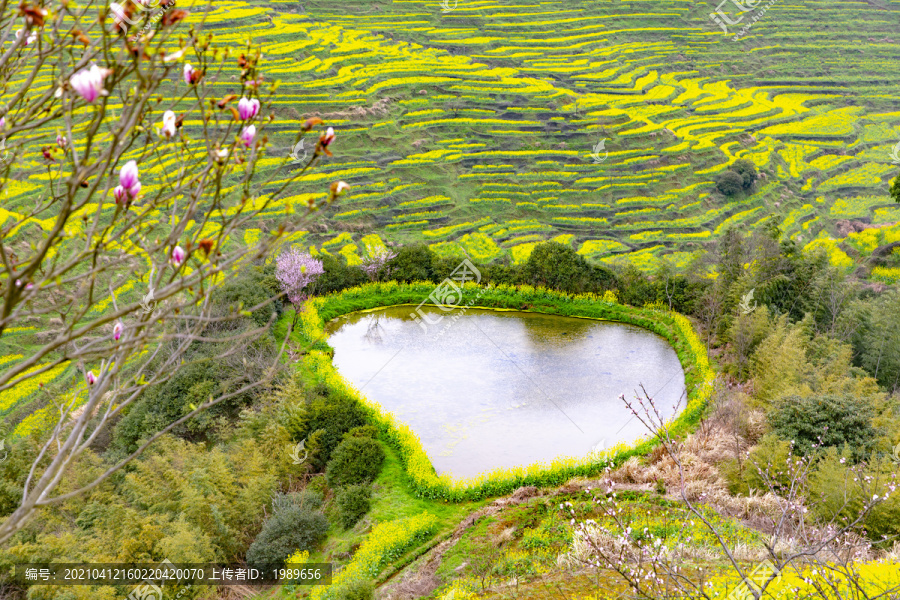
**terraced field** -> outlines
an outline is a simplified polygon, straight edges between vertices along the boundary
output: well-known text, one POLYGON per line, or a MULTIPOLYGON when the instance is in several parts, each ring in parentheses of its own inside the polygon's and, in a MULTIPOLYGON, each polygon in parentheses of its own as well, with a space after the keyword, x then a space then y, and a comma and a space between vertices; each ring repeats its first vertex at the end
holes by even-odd
POLYGON ((597 260, 629 259, 650 268, 663 256, 680 265, 729 226, 751 227, 774 213, 788 234, 804 243, 838 237, 834 221, 850 218, 884 224, 896 222, 900 213, 887 196, 892 147, 900 138, 900 87, 885 80, 898 67, 895 31, 898 3, 880 6, 865 3, 777 2, 740 42, 725 34, 708 18, 712 6, 682 2, 466 2, 447 12, 431 1, 351 4, 281 2, 267 12, 263 24, 248 23, 227 35, 236 43, 250 35, 266 44, 269 72, 282 79, 280 105, 298 117, 315 112, 336 119, 341 142, 333 170, 354 185, 354 194, 328 215, 334 228, 354 232, 354 242, 340 245, 346 255, 359 251, 361 233, 376 232, 385 239, 427 242, 442 255, 463 251, 482 261, 505 255, 521 261, 536 241, 561 237, 597 260), (755 194, 730 202, 713 191, 712 177, 738 158, 749 158, 766 174, 755 194), (591 157, 601 140, 606 148, 591 157))
MULTIPOLYGON (((264 45, 263 72, 281 82, 274 104, 276 143, 263 165, 280 169, 304 118, 317 114, 336 129, 335 155, 297 185, 243 234, 248 243, 268 230, 267 218, 326 194, 327 184, 339 178, 350 182, 353 191, 325 211, 327 230, 297 234, 292 241, 357 262, 367 243, 424 241, 442 256, 466 253, 475 260, 525 259, 538 241, 552 239, 569 244, 595 261, 627 261, 649 270, 665 259, 682 268, 729 227, 752 228, 773 215, 784 232, 808 248, 826 247, 834 263, 849 267, 882 244, 900 240, 900 208, 888 198, 888 183, 898 170, 890 153, 900 138, 900 86, 892 76, 898 71, 900 3, 777 0, 738 42, 710 20, 713 5, 682 0, 575 2, 543 2, 526 0, 447 2, 448 11, 436 0, 349 2, 276 0, 271 2, 217 1, 205 21, 220 43, 240 47, 249 38, 264 45), (763 173, 756 192, 730 201, 714 191, 713 177, 739 158, 751 159, 763 173), (843 236, 837 221, 857 220, 883 227, 843 236)), ((41 192, 48 178, 34 143, 3 191, 0 226, 41 192)), ((115 290, 124 298, 135 299, 144 287, 127 280, 115 290)), ((8 413, 25 390, 0 396, 0 415, 8 413)), ((141 172, 161 173, 172 158, 143 162, 141 172)), ((226 87, 239 68, 233 60, 215 85, 226 87)), ((872 277, 893 282, 900 274, 877 268, 872 277)), ((14 242, 29 236, 27 222, 9 233, 14 242)), ((5 332, 6 350, 14 354, 17 332, 5 332)), ((52 84, 49 74, 33 83, 34 90, 52 84)), ((203 5, 197 3, 188 22, 200 20, 203 5)))
MULTIPOLYGON (((274 148, 275 157, 286 156, 301 119, 318 113, 337 129, 336 157, 278 206, 285 207, 308 196, 323 197, 321 182, 342 178, 353 184, 353 194, 328 212, 329 233, 310 235, 307 243, 356 258, 362 235, 375 233, 385 240, 428 242, 440 254, 466 253, 482 261, 506 255, 522 261, 536 241, 558 237, 598 261, 629 259, 648 269, 664 256, 679 266, 729 226, 751 227, 775 213, 786 232, 802 243, 836 237, 835 220, 852 219, 888 224, 899 220, 900 210, 887 197, 888 182, 898 168, 890 164, 892 147, 900 138, 900 84, 888 82, 898 65, 895 35, 899 3, 778 1, 739 42, 724 33, 709 19, 710 6, 677 0, 657 2, 462 2, 450 11, 433 1, 217 3, 206 21, 220 42, 239 46, 249 37, 264 45, 263 71, 282 82, 274 105, 285 145, 274 148), (755 194, 729 201, 715 192, 711 178, 739 158, 750 158, 765 174, 755 194)), ((45 175, 39 173, 5 188, 8 207, 35 192, 45 175)))

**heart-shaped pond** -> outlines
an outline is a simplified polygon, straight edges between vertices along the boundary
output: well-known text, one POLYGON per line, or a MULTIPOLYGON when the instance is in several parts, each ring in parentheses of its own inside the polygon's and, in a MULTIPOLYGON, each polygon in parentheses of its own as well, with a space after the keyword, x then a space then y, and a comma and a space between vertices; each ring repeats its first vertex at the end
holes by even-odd
POLYGON ((593 450, 622 441, 629 442, 649 433, 618 397, 633 398, 642 383, 664 416, 670 417, 685 391, 684 374, 676 353, 665 339, 645 329, 625 324, 533 313, 469 309, 450 324, 449 317, 429 328, 423 321, 435 322, 446 313, 435 307, 421 307, 425 318, 417 322, 410 317, 412 307, 402 306, 346 315, 328 323, 329 344, 335 349, 333 362, 339 372, 371 400, 380 404, 415 431, 439 474, 448 473, 457 478, 471 477, 486 471, 551 461, 558 456, 584 456, 593 450))

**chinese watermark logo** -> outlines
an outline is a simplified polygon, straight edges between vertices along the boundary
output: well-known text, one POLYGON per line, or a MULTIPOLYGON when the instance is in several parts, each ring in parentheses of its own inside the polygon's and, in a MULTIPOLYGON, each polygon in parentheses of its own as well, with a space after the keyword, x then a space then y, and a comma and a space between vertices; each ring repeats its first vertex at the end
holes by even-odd
MULTIPOLYGON (((762 0, 722 0, 718 5, 715 12, 710 14, 711 20, 719 26, 725 34, 729 34, 728 26, 734 26, 744 21, 744 17, 749 15, 745 14, 757 9, 762 0), (737 10, 737 18, 733 18, 722 9, 730 1, 737 10)), ((746 34, 755 22, 759 20, 776 0, 770 0, 767 4, 759 9, 757 13, 750 17, 739 33, 734 34, 733 40, 736 41, 746 34)))
POLYGON ((292 447, 292 450, 290 454, 293 463, 298 465, 304 463, 308 456, 308 451, 305 450, 305 446, 306 438, 296 445, 292 447), (305 453, 301 459, 299 455, 301 451, 305 453))
POLYGON ((895 146, 894 146, 890 155, 893 164, 900 164, 900 140, 895 146))
MULTIPOLYGON (((893 449, 892 456, 892 460, 897 463, 900 464, 900 443, 898 443, 893 449)), ((2 442, 0 442, 0 448, 2 448, 2 442)))
POLYGON ((4 165, 8 163, 11 159, 10 154, 5 145, 5 138, 0 140, 0 165, 4 165))
MULTIPOLYGON (((137 0, 131 3, 137 8, 138 12, 149 11, 159 7, 162 9, 156 11, 140 31, 140 32, 130 37, 131 42, 136 41, 139 36, 148 30, 161 19, 165 12, 175 5, 175 0, 165 0, 164 2, 155 4, 150 0, 137 0)), ((132 16, 126 8, 117 2, 110 2, 110 10, 114 16, 114 21, 117 26, 121 28, 123 32, 127 33, 128 29, 128 25, 138 25, 140 20, 137 15, 132 16)))
POLYGON ((291 163, 296 164, 304 162, 306 159, 308 154, 304 147, 304 141, 302 138, 292 149, 289 155, 292 159, 291 163), (301 150, 304 156, 300 157, 299 154, 301 150))
MULTIPOLYGON (((164 594, 160 586, 153 580, 145 579, 142 583, 136 586, 127 597, 127 600, 163 600, 164 594)), ((150 570, 162 574, 161 583, 165 579, 173 577, 177 572, 174 565, 170 560, 166 558, 154 568, 150 570)), ((181 589, 174 597, 177 600, 183 596, 189 589, 192 585, 188 584, 181 589)))
POLYGON ((589 460, 598 460, 604 457, 603 455, 607 448, 607 442, 605 438, 594 445, 591 449, 587 456, 589 460))
POLYGON ((753 301, 754 299, 755 288, 750 290, 747 294, 743 295, 739 307, 743 315, 747 315, 753 312, 757 308, 757 304, 753 301), (752 306, 751 306, 750 302, 754 302, 752 306))
POLYGON ((452 6, 450 6, 450 0, 441 0, 442 13, 447 13, 455 9, 458 5, 458 0, 453 0, 452 6))
POLYGON ((751 600, 763 592, 763 587, 770 583, 776 583, 781 577, 780 573, 771 562, 767 559, 755 567, 728 595, 727 600, 751 600))
POLYGON ((142 299, 140 303, 142 315, 150 315, 151 319, 154 319, 158 317, 160 310, 156 308, 157 304, 155 300, 153 287, 150 287, 149 292, 142 299))
MULTIPOLYGON (((433 304, 443 312, 450 312, 459 308, 463 295, 462 285, 469 281, 481 282, 481 272, 466 258, 453 272, 438 285, 430 295, 417 306, 416 311, 410 314, 414 321, 418 323, 426 333, 429 326, 437 325, 446 315, 438 315, 436 319, 424 312, 421 307, 427 303, 433 304)), ((463 311, 472 305, 482 293, 480 291, 478 296, 467 304, 463 311)))
POLYGON ((607 138, 604 138, 593 147, 593 151, 590 155, 593 159, 594 164, 598 164, 604 162, 608 156, 608 152, 605 148, 605 142, 607 138), (601 150, 604 153, 602 157, 600 155, 601 150))
POLYGON ((6 451, 5 446, 5 440, 0 440, 0 450, 3 454, 3 455, 0 459, 0 463, 4 462, 8 457, 8 451, 6 451))
POLYGON ((161 588, 153 582, 147 582, 141 584, 134 588, 128 596, 126 600, 162 600, 163 596, 161 588))

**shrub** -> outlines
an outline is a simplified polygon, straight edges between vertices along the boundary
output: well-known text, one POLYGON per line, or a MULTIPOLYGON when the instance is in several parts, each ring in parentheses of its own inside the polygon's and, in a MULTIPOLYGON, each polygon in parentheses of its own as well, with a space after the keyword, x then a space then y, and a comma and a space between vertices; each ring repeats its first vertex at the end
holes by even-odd
POLYGON ((286 509, 297 506, 312 509, 321 509, 324 499, 324 495, 321 491, 308 487, 300 492, 290 493, 277 493, 273 495, 271 502, 273 509, 273 514, 286 509))
POLYGON ((744 189, 744 180, 742 175, 731 170, 726 170, 726 171, 716 176, 715 181, 716 187, 720 193, 726 196, 732 196, 738 193, 744 189))
POLYGON ((321 295, 338 291, 363 284, 369 281, 362 268, 347 265, 343 256, 323 255, 321 258, 324 272, 316 282, 315 287, 317 294, 321 295))
MULTIPOLYGON (((236 278, 230 279, 212 294, 212 302, 216 311, 226 315, 231 310, 238 311, 238 305, 243 304, 242 311, 260 304, 278 295, 280 290, 272 268, 253 267, 236 278)), ((279 317, 283 310, 283 304, 279 298, 252 312, 250 317, 257 326, 262 326, 268 323, 272 313, 279 317)), ((241 324, 239 319, 228 324, 241 324)))
POLYGON ((261 531, 251 545, 246 556, 247 563, 251 566, 268 572, 282 567, 287 559, 296 551, 312 551, 327 535, 329 524, 324 514, 309 507, 288 502, 278 510, 265 522, 261 531))
POLYGON ((875 415, 869 399, 846 394, 800 397, 795 395, 787 396, 777 401, 769 415, 769 420, 773 433, 785 440, 794 440, 796 450, 805 455, 813 452, 816 448, 849 446, 851 454, 856 461, 866 457, 873 449, 878 436, 872 422, 875 415))
POLYGON ((524 279, 528 284, 577 293, 607 289, 615 285, 615 276, 604 268, 592 266, 570 246, 556 242, 547 242, 535 246, 523 269, 524 279))
MULTIPOLYGON (((271 348, 266 348, 260 354, 260 363, 253 363, 249 369, 239 370, 216 359, 195 354, 191 355, 192 362, 188 362, 166 381, 160 384, 148 387, 141 398, 134 403, 116 426, 113 436, 114 447, 126 452, 133 452, 138 446, 138 442, 152 432, 157 431, 191 411, 190 404, 201 405, 212 396, 228 391, 235 391, 251 380, 259 371, 262 361, 271 356, 271 348)), ((223 417, 234 416, 237 408, 250 404, 260 395, 259 388, 243 392, 208 409, 173 430, 176 435, 205 434, 220 423, 223 417)))
POLYGON ((326 472, 327 481, 332 488, 350 485, 368 483, 375 479, 379 472, 385 457, 384 451, 379 442, 370 438, 362 438, 352 437, 343 441, 336 447, 328 464, 326 472))
POLYGON ((319 429, 309 434, 305 439, 304 450, 306 457, 305 464, 309 465, 312 472, 322 472, 326 466, 328 457, 326 456, 323 439, 326 433, 324 429, 319 429))
POLYGON ((745 190, 751 189, 757 178, 757 172, 756 165, 751 161, 747 159, 738 159, 731 165, 730 169, 742 177, 742 185, 745 190))
POLYGON ((339 489, 336 494, 335 503, 338 509, 338 514, 341 525, 346 529, 353 527, 370 509, 371 505, 371 489, 369 485, 351 485, 339 489))
POLYGON ((307 413, 306 423, 307 429, 299 435, 305 436, 308 432, 312 432, 322 429, 323 433, 319 442, 321 460, 327 462, 330 458, 332 453, 341 441, 345 433, 356 427, 367 424, 367 415, 362 406, 354 400, 348 397, 332 395, 329 399, 317 398, 310 403, 307 413))
POLYGON ((399 249, 396 256, 388 262, 386 266, 390 271, 392 279, 403 282, 422 281, 433 281, 433 262, 436 256, 428 247, 422 244, 404 246, 399 249))
POLYGON ((481 266, 480 264, 478 267, 482 274, 482 284, 486 283, 490 283, 494 285, 515 285, 523 282, 523 273, 522 266, 516 265, 511 263, 509 257, 504 256, 489 265, 481 266))
POLYGON ((335 595, 342 600, 374 600, 374 587, 371 580, 364 578, 355 578, 345 582, 334 588, 335 595))

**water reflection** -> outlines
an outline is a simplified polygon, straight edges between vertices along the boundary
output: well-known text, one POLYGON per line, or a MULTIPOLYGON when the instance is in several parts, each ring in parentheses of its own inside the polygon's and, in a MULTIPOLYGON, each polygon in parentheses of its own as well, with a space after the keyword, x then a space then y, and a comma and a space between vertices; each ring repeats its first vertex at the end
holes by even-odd
MULTIPOLYGON (((525 465, 565 455, 584 456, 600 441, 632 440, 646 433, 617 397, 624 393, 631 398, 642 382, 667 417, 684 391, 684 376, 676 354, 663 338, 635 326, 532 313, 470 310, 439 337, 427 333, 409 317, 409 307, 397 307, 346 316, 328 324, 329 344, 335 349, 334 364, 344 377, 416 431, 438 472, 464 478, 498 467, 525 465)), ((439 313, 439 309, 423 307, 423 311, 439 313)))

